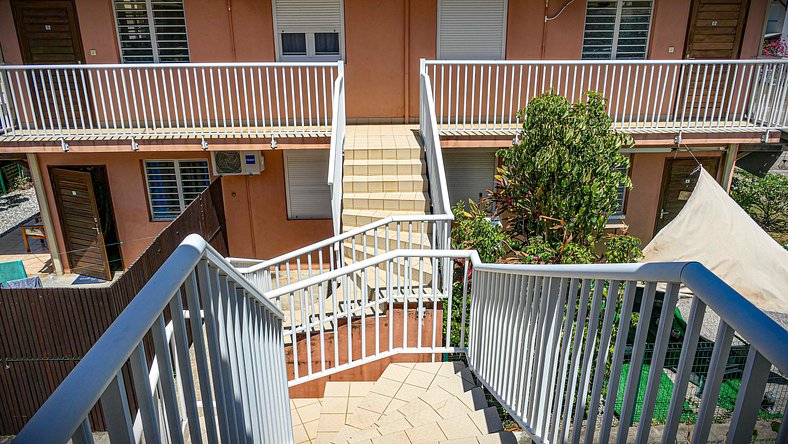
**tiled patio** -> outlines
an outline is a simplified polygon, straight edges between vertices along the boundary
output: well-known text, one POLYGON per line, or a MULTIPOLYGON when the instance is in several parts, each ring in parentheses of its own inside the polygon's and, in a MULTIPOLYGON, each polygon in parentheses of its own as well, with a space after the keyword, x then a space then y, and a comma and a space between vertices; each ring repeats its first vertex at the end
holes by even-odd
POLYGON ((29 239, 31 253, 26 252, 22 237, 21 230, 17 228, 11 231, 4 236, 0 238, 0 262, 6 262, 22 260, 28 276, 41 275, 47 275, 54 272, 52 259, 46 243, 36 239, 29 239))

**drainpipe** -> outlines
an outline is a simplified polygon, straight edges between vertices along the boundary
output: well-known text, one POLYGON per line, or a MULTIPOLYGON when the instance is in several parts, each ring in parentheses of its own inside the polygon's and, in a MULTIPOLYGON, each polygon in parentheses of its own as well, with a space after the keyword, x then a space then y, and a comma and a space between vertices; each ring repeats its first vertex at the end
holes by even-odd
POLYGON ((28 152, 27 157, 28 164, 40 210, 40 213, 47 236, 47 243, 56 273, 61 275, 64 273, 58 244, 45 191, 44 184, 36 154, 28 152))
POLYGON ((410 34, 409 11, 410 0, 404 0, 404 76, 404 123, 409 124, 410 117, 409 110, 409 96, 410 92, 409 83, 409 48, 410 34))

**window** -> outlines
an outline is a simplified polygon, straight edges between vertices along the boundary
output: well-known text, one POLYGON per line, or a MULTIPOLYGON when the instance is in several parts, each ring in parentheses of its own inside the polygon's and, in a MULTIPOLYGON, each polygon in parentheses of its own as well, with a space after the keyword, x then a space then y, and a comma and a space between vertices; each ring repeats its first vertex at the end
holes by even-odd
MULTIPOLYGON (((625 184, 621 183, 617 188, 617 207, 616 212, 609 218, 614 219, 622 219, 625 215, 624 210, 625 206, 625 202, 627 191, 625 184)), ((620 171, 629 176, 629 168, 616 168, 620 171)))
POLYGON ((274 0, 272 4, 274 13, 274 19, 277 53, 279 60, 319 60, 332 61, 341 60, 343 53, 343 16, 341 0, 274 0))
POLYGON ((582 55, 582 59, 646 59, 648 43, 653 0, 622 0, 594 1, 587 1, 587 7, 582 55))
POLYGON ((207 159, 199 159, 197 160, 144 160, 144 166, 151 214, 154 221, 166 221, 175 219, 210 183, 210 176, 207 159))
POLYGON ((124 63, 146 63, 189 62, 189 53, 184 9, 182 0, 115 0, 114 5, 121 57, 124 63))
POLYGON ((507 0, 439 0, 438 7, 438 58, 447 60, 452 59, 504 59, 507 12, 507 0))
POLYGON ((327 183, 329 150, 284 150, 285 172, 288 219, 325 219, 331 217, 331 196, 330 189, 327 183))

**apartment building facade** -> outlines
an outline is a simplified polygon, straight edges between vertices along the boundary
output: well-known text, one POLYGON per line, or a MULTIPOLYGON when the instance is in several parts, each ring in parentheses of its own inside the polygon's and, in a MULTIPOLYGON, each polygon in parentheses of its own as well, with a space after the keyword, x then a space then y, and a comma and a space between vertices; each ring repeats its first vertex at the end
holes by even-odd
MULTIPOLYGON (((621 211, 610 222, 624 221, 630 233, 646 241, 671 219, 686 197, 675 189, 695 186, 690 174, 698 160, 724 185, 728 185, 736 158, 752 144, 779 144, 787 113, 773 107, 785 103, 786 65, 765 68, 759 59, 771 0, 638 0, 634 1, 440 0, 423 1, 295 0, 80 0, 46 1, 0 0, 0 45, 4 62, 5 111, 0 153, 28 157, 54 240, 52 253, 72 251, 96 241, 72 226, 92 219, 105 243, 120 245, 95 260, 115 260, 119 268, 129 265, 164 226, 224 168, 230 168, 223 185, 231 256, 269 258, 331 236, 332 229, 330 189, 327 183, 331 121, 335 112, 334 81, 344 77, 347 124, 389 125, 418 123, 422 100, 420 74, 431 76, 451 201, 477 197, 493 186, 496 150, 510 145, 516 133, 516 112, 531 96, 552 88, 578 101, 584 89, 606 90, 618 128, 632 133, 637 145, 630 150, 632 189, 621 195, 621 211), (88 200, 78 202, 63 191, 70 186, 88 191, 88 200), (760 103, 759 118, 745 104, 760 103), (704 64, 703 59, 745 61, 704 64)), ((70 257, 60 265, 66 272, 75 268, 70 257)))

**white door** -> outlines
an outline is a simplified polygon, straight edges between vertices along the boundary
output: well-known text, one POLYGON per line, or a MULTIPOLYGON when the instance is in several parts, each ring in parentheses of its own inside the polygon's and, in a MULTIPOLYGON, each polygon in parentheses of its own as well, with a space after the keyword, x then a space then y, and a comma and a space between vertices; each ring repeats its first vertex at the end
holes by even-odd
POLYGON ((496 172, 496 163, 495 150, 483 149, 444 149, 443 152, 445 169, 447 178, 450 201, 454 204, 459 201, 466 202, 470 199, 478 203, 480 196, 487 196, 487 190, 494 189, 494 176, 496 172))
POLYGON ((329 150, 288 150, 284 151, 286 189, 288 214, 288 219, 326 219, 331 218, 331 196, 329 187, 327 183, 329 150))

